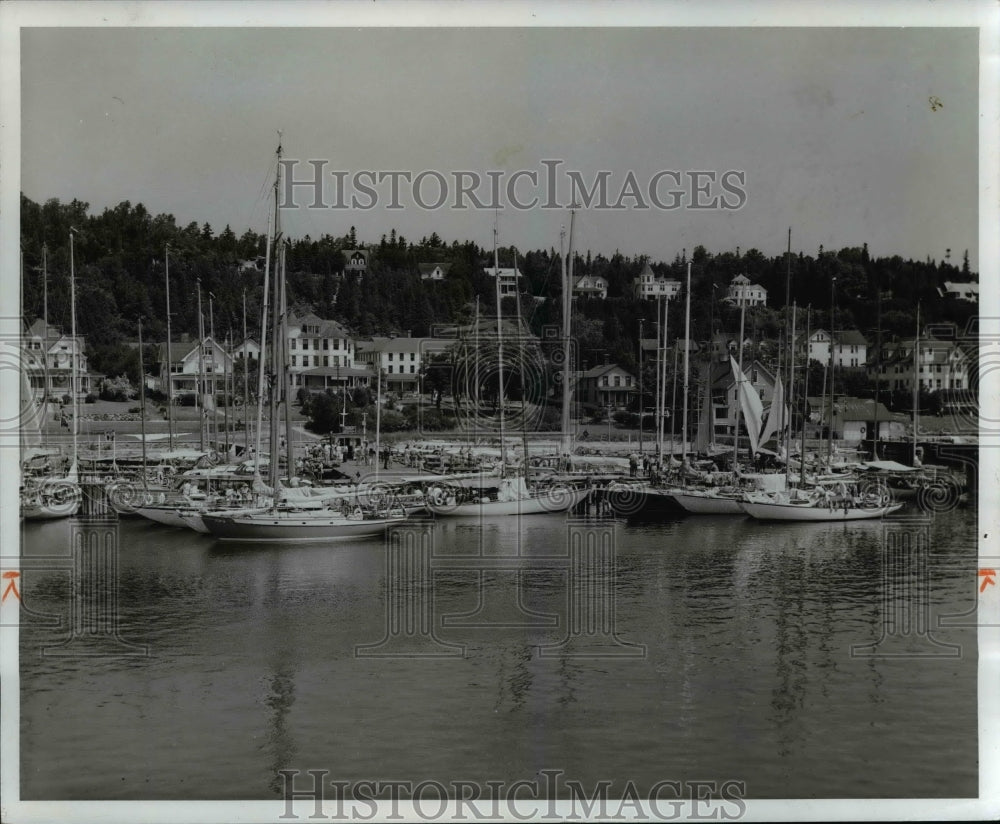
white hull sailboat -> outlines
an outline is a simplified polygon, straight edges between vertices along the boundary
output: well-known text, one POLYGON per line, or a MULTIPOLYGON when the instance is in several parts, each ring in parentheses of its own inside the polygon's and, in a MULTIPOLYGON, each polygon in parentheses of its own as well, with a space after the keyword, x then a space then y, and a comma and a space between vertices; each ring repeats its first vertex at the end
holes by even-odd
POLYGON ((427 495, 427 508, 436 516, 454 517, 511 516, 560 513, 571 509, 584 500, 588 493, 586 489, 563 486, 529 491, 521 478, 499 480, 495 498, 491 495, 473 495, 474 500, 459 501, 453 492, 427 495))
POLYGON ((288 513, 260 512, 249 514, 232 515, 219 513, 202 513, 201 518, 204 525, 213 536, 219 540, 245 543, 324 542, 382 536, 390 524, 405 522, 406 513, 384 517, 369 517, 357 510, 354 514, 346 516, 329 512, 310 512, 288 513))
POLYGON ((790 503, 773 502, 769 503, 744 501, 742 505, 743 511, 749 516, 758 520, 777 521, 792 521, 803 522, 863 520, 881 518, 898 510, 904 505, 900 503, 870 507, 861 507, 849 502, 847 506, 811 501, 799 503, 790 503))

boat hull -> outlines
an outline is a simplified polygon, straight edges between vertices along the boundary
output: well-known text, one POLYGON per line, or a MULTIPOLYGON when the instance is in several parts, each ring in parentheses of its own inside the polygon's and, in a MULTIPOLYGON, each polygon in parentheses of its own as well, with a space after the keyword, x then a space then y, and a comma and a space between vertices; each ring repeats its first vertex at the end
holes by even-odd
POLYGON ((740 501, 734 498, 693 493, 679 493, 674 493, 674 497, 678 504, 687 512, 693 514, 732 514, 743 515, 744 511, 740 501))
POLYGON ((145 506, 135 508, 135 512, 153 522, 166 526, 178 528, 187 528, 188 524, 184 520, 182 516, 183 510, 179 507, 145 506))
POLYGON ((564 512, 574 507, 587 496, 588 491, 583 489, 562 488, 556 493, 520 498, 510 501, 495 501, 475 502, 453 505, 427 502, 427 509, 437 517, 495 517, 537 514, 548 514, 564 512))
POLYGON ((406 520, 401 517, 357 520, 336 516, 311 517, 307 515, 277 516, 272 514, 231 516, 204 513, 201 519, 211 535, 219 540, 244 543, 321 542, 375 537, 384 534, 388 525, 402 523, 406 520))
POLYGON ((79 508, 79 500, 67 505, 27 504, 22 506, 21 512, 22 516, 25 520, 50 520, 70 517, 76 514, 79 508))
POLYGON ((872 508, 838 508, 834 509, 824 506, 816 506, 774 503, 742 502, 742 508, 747 515, 758 520, 808 522, 860 520, 878 519, 899 510, 903 504, 894 504, 872 508))
POLYGON ((675 496, 676 491, 626 485, 604 491, 604 498, 614 515, 619 517, 643 519, 674 518, 685 514, 686 510, 681 505, 675 496))

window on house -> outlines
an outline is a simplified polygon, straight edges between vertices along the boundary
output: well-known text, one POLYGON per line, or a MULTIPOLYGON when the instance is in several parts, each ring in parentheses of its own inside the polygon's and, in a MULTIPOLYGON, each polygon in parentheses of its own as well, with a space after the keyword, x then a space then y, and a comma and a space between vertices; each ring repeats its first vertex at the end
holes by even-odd
POLYGON ((334 339, 333 344, 334 342, 333 349, 335 350, 339 350, 340 348, 340 339, 334 339))
POLYGON ((614 375, 614 386, 616 387, 620 387, 621 385, 621 377, 616 375, 615 377, 614 375))
POLYGON ((415 365, 411 365, 410 368, 410 372, 411 374, 415 373, 415 365))
POLYGON ((323 366, 329 366, 329 356, 324 355, 323 358, 323 366))
POLYGON ((293 355, 291 357, 291 366, 296 366, 296 357, 297 356, 293 355))
POLYGON ((387 370, 389 374, 392 374, 393 372, 393 366, 391 365, 389 365, 387 370))

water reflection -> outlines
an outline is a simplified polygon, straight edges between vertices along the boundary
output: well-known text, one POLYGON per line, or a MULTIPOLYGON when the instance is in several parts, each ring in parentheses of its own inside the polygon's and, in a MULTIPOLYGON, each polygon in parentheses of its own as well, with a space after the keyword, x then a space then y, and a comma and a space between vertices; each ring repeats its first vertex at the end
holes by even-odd
MULTIPOLYGON (((874 643, 884 631, 882 525, 869 523, 765 525, 738 518, 708 517, 665 523, 575 527, 562 517, 486 523, 443 521, 429 526, 434 558, 427 577, 400 580, 391 570, 385 542, 294 547, 234 546, 132 521, 120 524, 121 635, 150 646, 151 658, 141 663, 55 661, 36 653, 54 634, 39 626, 22 629, 22 775, 25 798, 274 798, 278 769, 328 768, 340 778, 455 779, 472 775, 511 781, 558 768, 587 785, 614 775, 647 787, 664 778, 738 777, 753 797, 860 795, 974 795, 977 786, 975 629, 940 629, 941 639, 963 645, 961 659, 922 661, 851 657, 851 645, 874 643), (436 636, 465 657, 359 657, 358 646, 379 645, 395 598, 423 598, 436 636), (574 654, 599 635, 606 620, 621 645, 643 656, 583 657, 574 654), (603 537, 613 535, 615 568, 602 567, 603 537), (578 532, 581 564, 574 567, 571 537, 578 532), (574 626, 588 631, 566 642, 574 626), (207 777, 203 764, 220 765, 207 777)), ((931 524, 930 617, 967 612, 974 603, 975 525, 950 512, 931 524)), ((65 614, 68 572, 33 572, 28 594, 39 611, 65 614)), ((67 534, 62 524, 24 530, 26 555, 43 556, 67 534)))

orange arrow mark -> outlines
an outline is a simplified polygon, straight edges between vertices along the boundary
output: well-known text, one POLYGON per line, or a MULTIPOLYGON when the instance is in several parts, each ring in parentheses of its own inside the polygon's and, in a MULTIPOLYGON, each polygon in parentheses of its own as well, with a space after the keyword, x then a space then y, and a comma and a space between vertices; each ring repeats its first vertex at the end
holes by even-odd
POLYGON ((16 580, 20 575, 20 573, 16 571, 7 571, 2 574, 2 578, 10 581, 0 598, 0 603, 4 602, 9 594, 13 593, 19 602, 21 601, 21 597, 17 589, 16 580))
POLYGON ((978 576, 983 579, 979 589, 980 593, 984 591, 988 585, 995 585, 993 578, 996 574, 995 570, 991 568, 983 568, 978 570, 978 576))

